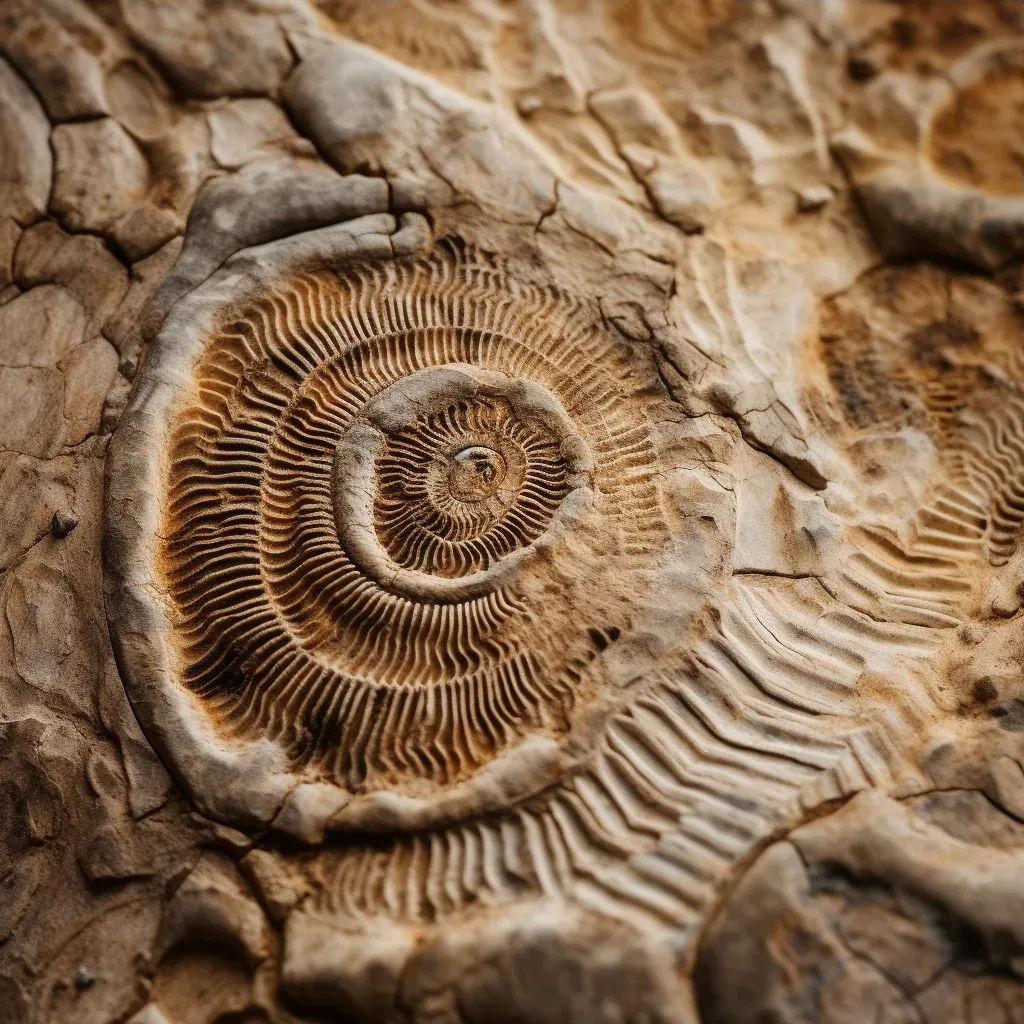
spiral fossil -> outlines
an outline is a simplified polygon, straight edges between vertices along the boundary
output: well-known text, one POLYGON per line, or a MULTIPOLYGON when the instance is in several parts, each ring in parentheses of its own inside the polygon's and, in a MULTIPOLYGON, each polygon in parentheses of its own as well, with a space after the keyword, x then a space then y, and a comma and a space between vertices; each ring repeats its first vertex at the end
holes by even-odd
POLYGON ((542 533, 566 493, 566 468, 556 440, 514 418, 506 402, 461 405, 419 420, 389 441, 387 455, 379 461, 379 494, 375 504, 377 530, 392 556, 402 565, 446 576, 460 576, 486 567, 542 533))
POLYGON ((179 677, 227 734, 246 739, 268 738, 283 746, 295 767, 355 792, 386 788, 398 781, 441 786, 464 777, 531 732, 564 734, 595 655, 629 626, 629 605, 666 536, 646 398, 610 338, 583 303, 554 289, 512 280, 488 257, 450 245, 432 257, 297 276, 223 322, 205 346, 190 397, 172 426, 162 566, 174 612, 179 677))

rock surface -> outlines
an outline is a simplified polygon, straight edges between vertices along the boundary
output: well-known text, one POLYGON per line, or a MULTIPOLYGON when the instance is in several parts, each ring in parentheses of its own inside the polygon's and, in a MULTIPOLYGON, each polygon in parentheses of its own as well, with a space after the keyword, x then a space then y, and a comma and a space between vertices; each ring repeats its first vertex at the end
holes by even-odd
POLYGON ((778 0, 510 0, 501 4, 415 0, 0 0, 0 1024, 285 1024, 336 1020, 397 1024, 863 1024, 1024 1024, 1024 551, 1024 16, 1004 0, 778 0))

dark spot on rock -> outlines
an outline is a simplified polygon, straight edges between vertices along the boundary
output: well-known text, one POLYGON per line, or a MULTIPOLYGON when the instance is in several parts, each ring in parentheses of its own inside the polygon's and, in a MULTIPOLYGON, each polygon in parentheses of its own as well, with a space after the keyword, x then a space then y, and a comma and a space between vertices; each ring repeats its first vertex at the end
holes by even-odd
POLYGON ((841 397, 844 405, 848 413, 856 420, 858 416, 869 404, 867 400, 857 388, 852 383, 846 383, 841 390, 841 397))
POLYGON ((1024 733, 1024 701, 1020 698, 1012 698, 991 709, 990 713, 997 721, 1000 728, 1009 732, 1024 733))
POLYGON ((998 689, 992 677, 986 676, 976 681, 972 690, 972 697, 977 704, 986 704, 994 700, 998 697, 998 689))
POLYGON ((976 344, 980 338, 976 330, 954 321, 936 321, 910 334, 908 338, 915 358, 922 365, 945 369, 949 363, 943 352, 949 348, 960 348, 976 344))
POLYGON ((617 640, 621 634, 620 629, 614 626, 603 630, 593 628, 589 629, 589 634, 592 641, 599 651, 605 650, 609 645, 617 640))
POLYGON ((914 22, 901 18, 894 21, 891 26, 892 39, 895 44, 902 48, 908 49, 912 47, 916 44, 918 37, 918 27, 914 22))
POLYGON ((861 82, 865 82, 870 80, 876 76, 878 69, 875 63, 867 57, 861 56, 854 56, 849 59, 847 67, 849 75, 854 81, 861 82))
POLYGON ((943 26, 940 35, 940 45, 959 49, 965 46, 974 44, 984 33, 984 28, 970 21, 960 17, 955 17, 943 26))
POLYGON ((66 537, 77 527, 79 520, 74 514, 61 510, 57 510, 52 517, 50 530, 52 535, 58 539, 62 539, 66 537))

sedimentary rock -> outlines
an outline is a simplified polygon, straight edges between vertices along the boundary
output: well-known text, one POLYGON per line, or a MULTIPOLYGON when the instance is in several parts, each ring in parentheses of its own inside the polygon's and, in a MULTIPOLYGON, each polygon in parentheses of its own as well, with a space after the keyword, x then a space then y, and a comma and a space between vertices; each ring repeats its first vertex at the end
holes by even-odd
POLYGON ((1020 127, 1024 21, 1012 3, 624 0, 436 3, 425 0, 158 3, 0 0, 0 606, 0 728, 6 813, 0 820, 0 1021, 171 1024, 323 1020, 391 1022, 967 1022, 1024 1020, 1024 678, 1020 666, 1024 436, 1020 127))

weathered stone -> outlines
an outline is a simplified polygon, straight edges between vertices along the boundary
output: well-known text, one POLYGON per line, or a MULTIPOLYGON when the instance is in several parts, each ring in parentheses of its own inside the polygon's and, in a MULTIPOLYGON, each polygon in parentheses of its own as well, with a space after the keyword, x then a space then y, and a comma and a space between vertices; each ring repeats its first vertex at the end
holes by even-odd
POLYGON ((127 59, 117 63, 106 73, 105 92, 110 114, 137 140, 149 141, 164 137, 173 127, 178 115, 170 99, 168 87, 152 73, 147 66, 133 59, 127 59))
POLYGON ((213 939, 232 944, 243 954, 251 967, 255 968, 269 953, 269 931, 264 915, 230 860, 220 855, 206 852, 177 889, 168 906, 160 938, 160 949, 165 954, 185 943, 213 939))
POLYGON ((67 828, 68 820, 62 801, 59 755, 46 746, 56 738, 43 722, 35 717, 5 722, 2 727, 3 752, 0 756, 0 773, 4 778, 3 795, 4 813, 2 818, 3 840, 4 898, 0 912, 0 933, 5 941, 9 939, 20 919, 33 908, 33 898, 46 883, 55 866, 51 843, 67 828))
POLYGON ((41 106, 34 95, 7 62, 0 58, 0 136, 5 140, 0 161, 0 210, 21 224, 31 223, 46 211, 50 193, 53 162, 49 142, 50 128, 41 106))
POLYGON ((122 263, 98 237, 85 235, 69 235, 53 221, 44 221, 23 232, 15 254, 13 269, 15 279, 22 289, 50 283, 62 285, 78 299, 85 312, 84 335, 90 338, 105 324, 125 295, 128 284, 128 272, 122 263))
POLYGON ((7 217, 0 220, 0 291, 5 290, 10 286, 14 278, 14 272, 13 268, 15 251, 22 233, 20 227, 12 217, 7 217))
POLYGON ((208 115, 211 135, 211 151, 214 158, 222 167, 233 170, 253 161, 282 155, 315 156, 316 150, 309 141, 300 138, 280 108, 269 100, 259 99, 240 99, 229 103, 208 115))
POLYGON ((65 445, 77 445, 91 434, 100 432, 102 413, 108 392, 118 372, 118 353, 104 337, 96 337, 68 353, 58 365, 65 378, 64 409, 65 431, 65 445))
POLYGON ((47 457, 55 452, 63 436, 63 417, 64 383, 63 376, 57 369, 47 368, 0 366, 0 383, 7 393, 18 394, 18 401, 0 423, 0 450, 38 457, 47 457))
POLYGON ((805 213, 816 212, 828 204, 834 197, 834 191, 827 185, 809 186, 798 191, 797 196, 797 206, 800 211, 805 213))
MULTIPOLYGON (((117 426, 127 406, 131 390, 131 381, 119 370, 107 395, 101 416, 101 431, 105 434, 111 433, 117 426)), ((133 369, 135 364, 130 362, 126 369, 133 369)))
POLYGON ((706 1021, 802 1020, 809 1011, 826 1024, 844 1024, 863 1012, 886 1013, 885 1020, 943 1022, 972 988, 976 999, 1016 1004, 1024 987, 1019 981, 989 977, 976 986, 971 981, 986 961, 989 969, 1016 955, 1020 942, 1003 926, 1015 915, 1016 888, 1005 883, 1019 867, 1020 852, 993 851, 985 845, 992 829, 1006 830, 997 811, 980 815, 991 830, 975 828, 976 847, 950 837, 910 809, 935 814, 936 800, 927 795, 901 805, 876 793, 857 796, 842 809, 795 830, 791 842, 772 845, 747 871, 704 940, 696 974, 699 1003, 706 1021), (981 867, 976 855, 985 849, 985 870, 959 873, 966 863, 981 867), (976 934, 989 939, 988 958, 978 952, 976 934), (987 906, 1000 923, 975 916, 987 906))
POLYGON ((324 1011, 358 1020, 386 1019, 397 1001, 398 984, 403 969, 415 946, 415 937, 409 930, 386 926, 376 934, 344 932, 328 919, 296 914, 289 918, 286 931, 282 983, 290 998, 306 1009, 324 1011))
POLYGON ((72 349, 81 344, 84 339, 85 317, 82 305, 69 290, 57 284, 46 284, 29 290, 0 309, 0 365, 12 367, 54 367, 72 349))
POLYGON ((365 169, 390 175, 425 169, 460 196, 513 220, 534 224, 554 207, 555 176, 514 124, 505 122, 500 112, 476 105, 431 79, 405 69, 364 48, 343 42, 319 47, 298 65, 283 86, 283 99, 298 125, 339 170, 349 173, 365 169), (334 97, 334 102, 321 103, 317 97, 334 97))
POLYGON ((62 509, 58 509, 53 515, 50 526, 50 533, 58 539, 62 539, 68 536, 78 524, 78 519, 73 514, 62 509))
POLYGON ((292 62, 281 18, 293 5, 286 3, 262 6, 225 8, 199 0, 193 0, 169 6, 156 0, 123 0, 122 9, 126 22, 134 37, 168 69, 174 83, 189 94, 210 98, 230 95, 268 93, 275 89, 292 62))
POLYGON ((180 116, 164 134, 148 140, 146 144, 147 158, 156 169, 151 175, 151 184, 145 199, 135 204, 110 227, 111 238, 127 259, 134 262, 147 257, 184 230, 186 219, 198 191, 211 170, 208 133, 204 117, 194 116, 180 116))
POLYGON ((1024 851, 987 850, 984 872, 978 872, 977 849, 937 829, 924 829, 908 810, 878 793, 859 795, 834 816, 803 826, 793 834, 793 841, 809 861, 839 864, 858 878, 880 878, 911 890, 943 907, 967 923, 987 941, 992 960, 999 965, 1015 961, 1024 967, 1024 895, 1018 883, 1024 864, 1024 851))
POLYGON ((128 375, 133 377, 142 343, 140 325, 142 313, 147 303, 169 274, 181 251, 183 239, 176 238, 167 243, 157 252, 133 265, 128 290, 119 306, 103 327, 103 334, 116 348, 121 359, 131 371, 128 375))
POLYGON ((148 165, 136 144, 114 119, 105 118, 100 120, 58 125, 53 131, 52 140, 55 159, 55 177, 50 209, 70 231, 86 231, 102 233, 144 196, 149 184, 148 165))
MULTIPOLYGON (((48 966, 44 983, 49 1011, 60 1018, 75 1019, 82 1024, 104 1024, 111 1020, 124 1020, 133 1013, 144 997, 140 990, 132 960, 149 960, 159 919, 159 902, 148 896, 130 902, 112 900, 101 919, 84 920, 82 929, 60 950, 48 966), (78 983, 82 970, 96 978, 92 984, 82 989, 78 983)), ((138 892, 144 882, 134 881, 126 884, 138 892)), ((106 884, 116 890, 126 885, 115 881, 106 884)))
POLYGON ((151 255, 182 232, 184 225, 183 218, 170 209, 162 208, 148 202, 141 202, 135 205, 112 225, 110 233, 113 240, 129 261, 139 261, 151 255))
POLYGON ((1024 603, 1023 135, 1024 19, 1007 3, 741 3, 701 0, 439 4, 412 0, 6 0, 0 13, 0 485, 0 829, 0 1020, 26 1024, 247 1024, 319 1017, 386 1024, 622 1024, 1010 1024, 1023 1001, 1024 694, 1019 631, 1024 603))
POLYGON ((108 41, 108 29, 91 11, 77 3, 41 1, 33 5, 12 0, 2 21, 4 53, 25 77, 44 104, 51 120, 59 121, 99 117, 109 113, 104 92, 104 70, 98 55, 102 55, 108 41))
POLYGON ((2 525, 0 549, 0 570, 5 570, 45 536, 57 510, 74 508, 74 474, 69 459, 56 459, 45 462, 19 455, 6 468, 0 478, 0 521, 2 525))
POLYGON ((310 884, 295 868, 267 851, 256 849, 248 853, 240 863, 240 868, 254 887, 269 916, 276 924, 281 925, 300 901, 312 891, 310 884))

